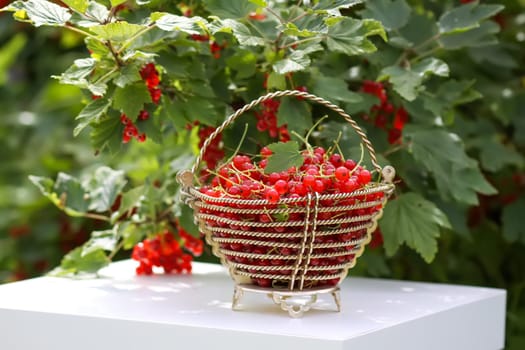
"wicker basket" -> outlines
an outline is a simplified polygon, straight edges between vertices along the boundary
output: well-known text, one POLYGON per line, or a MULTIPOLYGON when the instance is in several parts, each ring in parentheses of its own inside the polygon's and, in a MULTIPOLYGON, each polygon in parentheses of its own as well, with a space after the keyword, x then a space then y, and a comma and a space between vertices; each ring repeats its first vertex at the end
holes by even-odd
POLYGON ((240 298, 245 291, 266 293, 293 317, 299 317, 313 305, 319 293, 332 293, 339 311, 339 284, 364 250, 365 245, 369 243, 388 197, 394 189, 392 182, 396 171, 390 166, 382 168, 378 165, 373 147, 363 131, 350 116, 337 106, 326 100, 305 92, 286 90, 266 94, 246 105, 227 118, 206 140, 191 170, 182 172, 178 176, 185 202, 194 210, 195 220, 215 254, 228 269, 236 285, 233 300, 233 309, 237 309, 240 298), (300 198, 283 198, 276 204, 263 199, 215 198, 200 192, 195 184, 196 174, 206 149, 213 139, 242 114, 264 101, 283 96, 295 96, 316 102, 336 112, 348 122, 359 136, 363 145, 367 150, 375 170, 382 175, 382 182, 371 183, 364 188, 350 193, 324 194, 312 193, 300 198), (259 214, 288 214, 290 219, 278 222, 262 222, 255 219, 259 214), (255 286, 252 281, 271 280, 271 287, 255 286), (232 245, 249 247, 249 253, 240 249, 231 249, 232 245), (299 303, 294 297, 301 297, 299 303))

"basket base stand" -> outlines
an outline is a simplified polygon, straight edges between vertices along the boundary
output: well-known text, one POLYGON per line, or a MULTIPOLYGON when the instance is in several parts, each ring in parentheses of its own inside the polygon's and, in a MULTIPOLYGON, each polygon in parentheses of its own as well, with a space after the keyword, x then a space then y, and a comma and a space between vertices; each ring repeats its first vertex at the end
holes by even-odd
POLYGON ((245 285, 239 284, 235 286, 232 304, 232 310, 238 311, 241 310, 240 305, 240 301, 245 292, 263 293, 273 300, 275 304, 279 305, 282 310, 288 312, 289 316, 295 318, 299 318, 303 316, 305 312, 309 311, 316 302, 319 294, 325 294, 330 293, 334 300, 337 312, 341 312, 340 290, 339 286, 327 288, 298 291, 293 291, 281 290, 277 291, 250 285, 245 285))

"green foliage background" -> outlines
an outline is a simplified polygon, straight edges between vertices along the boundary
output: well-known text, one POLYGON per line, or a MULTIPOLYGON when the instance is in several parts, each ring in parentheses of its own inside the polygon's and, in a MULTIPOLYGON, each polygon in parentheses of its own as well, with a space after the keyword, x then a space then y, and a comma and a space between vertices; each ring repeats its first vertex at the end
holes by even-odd
MULTIPOLYGON (((149 202, 140 204, 145 211, 161 211, 159 203, 171 207, 174 199, 165 194, 174 192, 173 176, 177 170, 188 168, 196 151, 196 134, 184 131, 185 123, 197 120, 209 125, 217 125, 234 105, 245 103, 265 92, 261 85, 267 71, 269 88, 292 88, 285 73, 294 72, 294 85, 305 85, 308 90, 344 106, 365 127, 383 163, 393 163, 399 174, 397 198, 389 204, 381 224, 384 241, 382 249, 368 249, 351 274, 505 288, 508 292, 507 335, 509 349, 525 348, 525 227, 521 218, 525 212, 525 55, 525 4, 521 1, 481 1, 487 6, 473 12, 454 12, 460 1, 374 0, 343 11, 345 26, 333 26, 322 53, 307 46, 276 52, 267 49, 264 34, 273 23, 260 22, 258 30, 246 29, 246 14, 262 2, 239 2, 239 6, 225 6, 224 1, 191 1, 187 4, 197 15, 222 17, 211 25, 216 40, 227 44, 215 60, 206 47, 175 33, 169 16, 158 18, 159 29, 133 44, 146 52, 159 53, 154 59, 164 70, 162 75, 170 90, 146 129, 151 142, 121 146, 121 131, 104 138, 97 131, 106 127, 102 114, 87 113, 84 108, 92 96, 78 87, 62 84, 49 76, 64 73, 74 60, 89 57, 83 37, 74 32, 46 26, 35 29, 30 24, 15 22, 8 13, 0 12, 0 149, 0 281, 5 282, 40 275, 58 264, 65 253, 88 240, 92 231, 105 233, 98 238, 112 236, 112 225, 85 215, 68 216, 58 210, 27 177, 34 174, 51 199, 54 189, 46 186, 44 177, 55 179, 60 171, 84 179, 105 165, 125 172, 126 192, 131 200, 137 193, 144 194, 149 202), (364 79, 387 81, 389 98, 398 106, 403 104, 411 118, 403 132, 402 147, 391 147, 384 132, 362 118, 376 101, 359 90, 364 79), (384 33, 372 23, 354 31, 350 30, 356 18, 376 19, 386 28, 384 33), (155 40, 154 35, 173 41, 178 50, 167 50, 155 40), (85 111, 83 130, 77 129, 76 115, 85 111), (233 81, 240 89, 232 91, 227 85, 233 81), (361 38, 359 43, 346 40, 353 35, 361 38), (501 13, 496 5, 505 5, 501 13)), ((144 106, 136 96, 141 96, 149 109, 147 94, 119 87, 116 76, 109 75, 107 97, 112 95, 110 116, 120 109, 133 116, 144 106)), ((310 128, 318 112, 288 104, 278 118, 300 132, 310 128), (297 118, 298 109, 306 117, 297 118)), ((155 1, 126 15, 129 23, 137 23, 153 9, 180 15, 187 7, 178 2, 155 1)), ((76 261, 74 253, 62 268, 94 270, 109 261, 102 248, 94 250, 91 243, 90 260, 76 261)), ((135 230, 131 223, 116 233, 125 237, 120 247, 129 248, 143 237, 142 231, 155 232, 159 227, 147 224, 135 230)), ((315 21, 287 26, 286 35, 307 39, 319 35, 315 21)), ((346 125, 331 122, 323 129, 325 139, 333 140, 346 125)), ((344 132, 340 145, 346 149, 356 149, 353 134, 344 132)), ((235 150, 237 129, 225 133, 225 145, 235 150)), ((133 77, 133 70, 151 58, 133 60, 125 76, 133 77)), ((118 30, 107 32, 100 30, 95 34, 118 40, 118 30)), ((203 30, 188 23, 185 34, 203 30)), ((172 214, 179 217, 183 208, 177 207, 172 214)), ((101 86, 90 86, 96 93, 101 86)))

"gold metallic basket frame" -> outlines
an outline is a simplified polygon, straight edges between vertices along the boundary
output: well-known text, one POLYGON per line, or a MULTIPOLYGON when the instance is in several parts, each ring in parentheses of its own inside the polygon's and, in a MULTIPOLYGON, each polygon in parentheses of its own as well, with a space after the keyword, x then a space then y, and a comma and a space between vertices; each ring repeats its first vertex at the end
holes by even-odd
POLYGON ((215 254, 227 268, 236 285, 232 308, 237 309, 241 297, 245 291, 266 293, 292 317, 299 317, 315 303, 318 294, 331 293, 339 311, 340 306, 338 285, 362 254, 365 247, 370 241, 387 199, 394 189, 392 182, 395 175, 394 167, 388 166, 382 168, 378 165, 374 149, 364 132, 344 110, 323 98, 304 92, 292 90, 285 90, 266 94, 244 106, 226 119, 205 141, 195 162, 190 171, 183 171, 178 176, 184 201, 194 210, 194 219, 215 254), (363 145, 367 150, 374 168, 382 177, 382 182, 369 184, 365 188, 349 193, 326 194, 310 193, 300 198, 282 198, 275 205, 264 199, 215 198, 200 192, 198 187, 194 186, 195 176, 207 148, 213 139, 242 114, 267 100, 283 96, 296 96, 321 104, 343 117, 360 137, 363 145), (263 222, 253 219, 262 214, 296 214, 297 220, 263 222), (252 281, 259 279, 272 280, 272 287, 267 288, 253 285, 252 281), (255 248, 255 252, 230 248, 232 244, 237 246, 255 248), (302 298, 302 302, 293 301, 295 297, 302 298))

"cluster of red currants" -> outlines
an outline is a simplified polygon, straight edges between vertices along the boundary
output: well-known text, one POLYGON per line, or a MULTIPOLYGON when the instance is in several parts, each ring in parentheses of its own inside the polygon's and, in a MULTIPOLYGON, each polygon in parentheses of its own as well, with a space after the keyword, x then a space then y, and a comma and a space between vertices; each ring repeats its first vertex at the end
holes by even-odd
POLYGON ((180 228, 178 230, 182 242, 176 240, 174 234, 168 230, 158 234, 153 238, 149 238, 135 245, 132 254, 132 259, 138 261, 139 265, 136 269, 137 275, 149 275, 153 273, 153 267, 162 267, 165 273, 191 273, 192 269, 192 255, 184 253, 183 247, 195 256, 202 254, 203 249, 203 245, 202 241, 193 237, 180 228))
MULTIPOLYGON (((203 159, 206 164, 207 169, 215 169, 220 161, 224 158, 225 153, 223 149, 222 140, 222 134, 218 134, 210 143, 205 151, 203 155, 203 159)), ((215 127, 205 126, 200 126, 198 134, 199 138, 199 142, 198 146, 200 150, 207 138, 215 131, 215 127)))
POLYGON ((221 55, 221 50, 225 48, 226 44, 220 45, 215 41, 210 39, 209 35, 194 34, 190 36, 192 40, 200 42, 208 42, 209 44, 210 51, 213 56, 215 59, 219 59, 221 55))
POLYGON ((366 93, 376 96, 380 100, 380 104, 373 105, 370 111, 370 114, 365 116, 365 119, 369 119, 373 116, 375 126, 379 128, 388 130, 388 142, 391 144, 400 144, 401 142, 402 131, 405 125, 408 121, 408 113, 403 107, 395 108, 391 102, 390 104, 384 85, 380 82, 365 80, 362 85, 361 90, 366 93))
MULTIPOLYGON (((267 287, 285 284, 289 279, 282 276, 290 275, 300 251, 306 217, 305 209, 308 194, 317 193, 321 195, 351 193, 369 186, 372 174, 351 159, 344 159, 340 154, 326 151, 321 147, 303 151, 304 165, 279 172, 268 173, 263 172, 273 151, 265 146, 261 151, 261 161, 253 162, 248 156, 237 155, 228 163, 220 167, 211 179, 211 183, 200 188, 206 203, 215 205, 212 209, 199 209, 207 216, 206 223, 212 228, 213 236, 221 242, 220 246, 229 261, 235 264, 237 270, 252 275, 252 282, 258 286, 267 287), (241 200, 242 204, 219 200, 231 198, 241 200), (249 235, 250 244, 237 243, 241 239, 245 239, 249 235), (253 200, 265 200, 266 204, 254 204, 253 200), (278 223, 264 227, 257 223, 278 223), (264 277, 257 277, 258 271, 264 271, 264 277), (280 200, 296 198, 285 204, 280 200), (286 209, 275 213, 273 209, 286 209), (275 271, 270 266, 280 266, 275 271)), ((384 192, 373 192, 368 194, 343 196, 339 199, 321 199, 320 205, 334 209, 318 211, 316 219, 318 230, 323 230, 324 234, 315 236, 315 243, 326 246, 313 249, 307 274, 311 286, 334 286, 340 281, 335 277, 343 266, 355 258, 353 240, 366 238, 367 233, 365 221, 380 210, 384 192), (333 219, 343 219, 342 223, 333 224, 333 219), (363 217, 357 220, 344 220, 350 217, 363 217)))
POLYGON ((145 82, 149 92, 151 99, 154 104, 158 104, 160 100, 162 93, 161 89, 157 87, 160 83, 159 73, 153 63, 148 63, 141 69, 140 74, 142 78, 145 82))
POLYGON ((257 123, 256 126, 258 131, 262 132, 267 131, 270 137, 274 138, 278 138, 282 142, 286 142, 290 140, 290 137, 286 123, 280 126, 277 125, 277 113, 280 105, 280 101, 273 99, 269 99, 261 103, 263 107, 261 111, 256 111, 255 115, 257 119, 257 123))
MULTIPOLYGON (((153 103, 158 104, 160 100, 162 93, 159 87, 160 81, 159 74, 153 63, 148 63, 141 69, 140 74, 147 87, 153 103)), ((139 142, 146 142, 146 133, 140 133, 138 128, 131 118, 130 118, 125 114, 121 114, 120 119, 122 124, 125 125, 122 136, 122 143, 129 143, 133 137, 139 142)), ((147 121, 150 117, 149 112, 145 110, 141 110, 137 118, 140 121, 147 121)))

